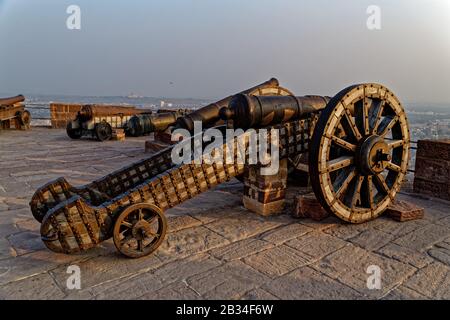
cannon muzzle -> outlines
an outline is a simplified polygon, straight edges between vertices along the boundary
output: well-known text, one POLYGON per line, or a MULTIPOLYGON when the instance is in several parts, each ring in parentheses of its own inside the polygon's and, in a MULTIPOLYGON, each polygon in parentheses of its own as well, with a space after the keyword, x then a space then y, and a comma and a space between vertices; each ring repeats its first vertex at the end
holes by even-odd
MULTIPOLYGON (((202 127, 205 128, 210 127, 216 124, 216 122, 220 120, 219 113, 221 108, 228 105, 231 100, 234 96, 229 96, 217 102, 208 105, 185 116, 178 119, 176 125, 177 128, 181 128, 186 129, 191 132, 194 130, 194 121, 202 121, 202 127)), ((273 88, 279 86, 279 82, 276 78, 271 78, 271 79, 258 85, 241 92, 243 94, 248 94, 260 90, 267 88, 273 88)))
POLYGON ((240 128, 245 129, 262 127, 308 117, 310 114, 323 110, 331 98, 324 96, 304 96, 300 97, 292 96, 257 96, 245 94, 238 94, 231 99, 228 107, 223 107, 220 111, 220 118, 223 120, 233 120, 233 124, 234 128, 240 128))
POLYGON ((26 98, 22 95, 17 95, 17 96, 6 98, 0 98, 0 105, 13 105, 17 103, 23 102, 25 99, 26 98))

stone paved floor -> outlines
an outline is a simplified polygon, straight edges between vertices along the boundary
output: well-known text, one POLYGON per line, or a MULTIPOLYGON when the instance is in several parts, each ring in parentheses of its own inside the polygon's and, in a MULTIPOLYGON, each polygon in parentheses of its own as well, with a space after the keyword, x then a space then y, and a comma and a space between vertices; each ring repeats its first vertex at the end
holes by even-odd
POLYGON ((129 299, 209 299, 213 298, 236 299, 405 299, 450 299, 450 203, 439 200, 401 194, 401 198, 427 207, 424 220, 401 223, 383 217, 363 225, 347 225, 332 217, 319 223, 307 219, 295 220, 286 214, 270 218, 262 218, 246 211, 241 205, 241 184, 235 180, 206 193, 168 212, 170 229, 165 241, 155 255, 137 260, 125 259, 117 253, 111 240, 88 252, 72 256, 53 253, 47 250, 39 239, 39 224, 32 217, 27 204, 36 188, 54 178, 65 175, 72 184, 83 184, 132 162, 144 157, 144 138, 128 139, 124 142, 69 141, 63 130, 36 128, 29 132, 6 131, 0 132, 0 298, 27 299, 100 299, 106 298, 129 299), (381 290, 367 290, 367 267, 375 264, 382 269, 381 290), (69 275, 66 268, 71 265, 78 265, 81 271, 81 290, 69 290, 66 285, 69 275))

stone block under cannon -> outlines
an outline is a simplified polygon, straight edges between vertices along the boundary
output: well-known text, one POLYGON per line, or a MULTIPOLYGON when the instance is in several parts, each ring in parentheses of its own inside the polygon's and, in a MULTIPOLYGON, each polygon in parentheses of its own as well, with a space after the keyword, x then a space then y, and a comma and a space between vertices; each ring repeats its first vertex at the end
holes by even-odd
MULTIPOLYGON (((220 132, 225 133, 227 128, 241 129, 239 134, 225 141, 214 150, 223 157, 222 161, 206 162, 207 154, 194 154, 186 162, 176 163, 172 157, 174 149, 187 144, 194 145, 203 134, 186 139, 145 159, 116 171, 87 185, 76 187, 71 185, 63 178, 50 182, 37 190, 30 203, 32 214, 41 224, 41 239, 50 250, 68 254, 89 249, 112 237, 116 248, 125 256, 136 258, 148 255, 156 250, 164 239, 167 229, 165 211, 250 170, 246 183, 248 202, 257 207, 271 202, 277 202, 268 207, 282 208, 279 201, 283 201, 286 171, 280 173, 281 181, 276 180, 276 174, 271 177, 262 177, 255 173, 245 160, 242 164, 233 156, 231 163, 224 161, 244 147, 245 158, 249 153, 249 142, 254 132, 269 139, 275 136, 280 162, 300 154, 309 153, 308 171, 315 196, 326 211, 349 223, 362 223, 376 218, 382 214, 395 198, 401 186, 408 167, 409 153, 409 131, 404 109, 395 95, 384 86, 376 84, 361 84, 346 88, 332 98, 313 96, 300 97, 237 95, 229 103, 228 107, 218 112, 227 125, 215 127, 220 132), (261 190, 271 184, 274 190, 261 190)), ((267 163, 251 164, 264 167, 267 163)), ((282 163, 281 170, 287 170, 282 163)))

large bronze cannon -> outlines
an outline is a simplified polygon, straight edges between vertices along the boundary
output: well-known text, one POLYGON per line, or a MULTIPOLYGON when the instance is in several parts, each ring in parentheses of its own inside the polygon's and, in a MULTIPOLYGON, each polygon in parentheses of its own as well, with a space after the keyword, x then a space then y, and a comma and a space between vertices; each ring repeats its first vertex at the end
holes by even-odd
POLYGON ((330 99, 329 97, 315 96, 296 97, 292 95, 286 96, 257 96, 245 94, 238 94, 231 99, 228 107, 223 107, 220 111, 220 117, 224 120, 228 121, 233 120, 233 128, 240 128, 244 129, 265 127, 270 125, 297 120, 303 118, 309 117, 314 113, 323 110, 330 99))
POLYGON ((4 128, 10 128, 13 121, 16 128, 21 129, 27 129, 30 127, 31 117, 29 111, 27 111, 22 103, 26 98, 22 95, 17 95, 17 96, 6 98, 0 98, 0 130, 4 128))
POLYGON ((72 253, 91 248, 103 241, 112 237, 116 248, 124 255, 135 258, 145 256, 156 250, 163 240, 167 229, 167 221, 163 212, 247 171, 249 164, 239 162, 235 156, 229 165, 225 160, 231 149, 236 156, 238 149, 244 147, 244 156, 250 152, 250 145, 241 141, 250 141, 253 133, 268 137, 277 132, 277 143, 280 160, 309 152, 309 173, 314 192, 324 208, 345 221, 352 223, 361 223, 375 218, 382 214, 395 197, 400 188, 408 167, 409 151, 409 129, 404 109, 395 95, 380 84, 361 84, 346 88, 332 98, 315 96, 296 97, 239 95, 230 100, 229 105, 219 113, 228 124, 213 128, 221 132, 231 127, 239 128, 240 133, 231 139, 226 139, 218 149, 223 161, 199 164, 197 160, 206 158, 206 154, 194 155, 187 162, 179 163, 172 160, 174 149, 185 143, 194 145, 199 135, 184 140, 148 158, 130 165, 84 186, 73 187, 63 178, 50 182, 37 190, 30 203, 32 213, 41 224, 41 237, 46 246, 55 252, 72 253))
MULTIPOLYGON (((220 112, 221 108, 226 107, 234 96, 232 95, 210 104, 185 116, 178 119, 176 123, 176 128, 181 128, 193 132, 194 130, 194 122, 201 122, 204 129, 220 124, 220 112)), ((271 95, 276 96, 293 95, 290 91, 282 87, 280 87, 279 82, 276 78, 272 78, 267 81, 241 92, 241 94, 245 94, 261 96, 271 95)))

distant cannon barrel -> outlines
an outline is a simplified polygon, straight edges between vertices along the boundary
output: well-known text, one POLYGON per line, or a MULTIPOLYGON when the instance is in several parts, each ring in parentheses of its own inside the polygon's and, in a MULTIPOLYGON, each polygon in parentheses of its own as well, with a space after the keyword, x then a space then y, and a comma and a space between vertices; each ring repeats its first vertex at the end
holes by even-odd
POLYGON ((140 113, 149 113, 149 110, 140 110, 135 107, 131 106, 120 106, 100 105, 88 104, 82 106, 79 112, 79 116, 84 120, 90 120, 96 117, 105 117, 113 115, 121 114, 127 116, 127 115, 131 116, 140 113))
POLYGON ((133 115, 128 122, 125 130, 128 135, 136 137, 148 134, 154 132, 159 132, 167 130, 171 126, 175 123, 179 116, 178 112, 167 112, 165 113, 147 114, 133 115))
POLYGON ((233 127, 245 129, 260 127, 286 122, 306 117, 312 113, 317 112, 325 108, 331 98, 324 96, 304 96, 300 97, 292 96, 256 96, 244 94, 238 94, 233 97, 230 102, 228 107, 223 107, 220 111, 220 116, 222 120, 233 120, 233 127))
POLYGON ((0 105, 11 105, 22 102, 26 99, 25 98, 23 95, 17 95, 17 96, 5 98, 0 98, 0 105))
MULTIPOLYGON (((194 130, 194 121, 201 121, 204 129, 213 125, 220 120, 219 113, 221 108, 228 105, 228 104, 234 96, 229 96, 217 102, 208 105, 185 116, 178 119, 176 125, 177 128, 181 128, 186 129, 191 132, 194 130)), ((241 93, 246 94, 259 90, 267 88, 278 87, 280 82, 275 78, 271 78, 271 79, 258 85, 241 92, 241 93)))

